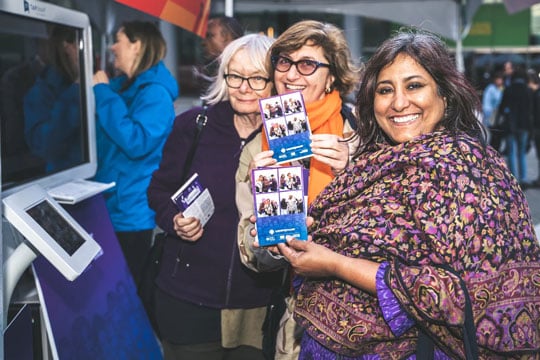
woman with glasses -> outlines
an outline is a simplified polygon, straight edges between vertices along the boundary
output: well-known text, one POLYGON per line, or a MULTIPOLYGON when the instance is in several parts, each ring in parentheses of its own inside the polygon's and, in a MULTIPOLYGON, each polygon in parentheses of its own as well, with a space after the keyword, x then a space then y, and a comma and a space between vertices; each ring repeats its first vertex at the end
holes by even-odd
POLYGON ((250 34, 233 41, 223 50, 217 75, 204 98, 209 107, 206 112, 207 122, 202 130, 188 174, 183 174, 183 167, 197 132, 196 119, 203 110, 199 106, 178 116, 164 148, 162 162, 153 175, 148 191, 149 204, 156 213, 157 224, 167 233, 160 272, 157 278, 156 317, 163 346, 165 359, 199 360, 212 359, 240 359, 252 360, 263 359, 261 330, 271 290, 281 281, 281 274, 258 274, 241 265, 235 241, 238 219, 234 196, 235 190, 234 177, 242 147, 260 133, 262 125, 259 100, 271 95, 273 87, 265 65, 265 57, 273 40, 263 35, 250 34), (188 178, 197 172, 200 182, 210 191, 215 207, 215 212, 203 228, 198 218, 182 216, 171 200, 171 196, 182 184, 182 178, 188 178))
MULTIPOLYGON (((307 20, 294 24, 275 40, 267 55, 267 64, 278 95, 301 90, 305 105, 308 119, 312 132, 311 145, 314 156, 307 161, 300 162, 309 170, 308 197, 308 205, 336 175, 344 170, 349 160, 349 147, 354 148, 356 138, 347 140, 356 121, 349 109, 344 103, 345 99, 354 89, 359 80, 359 68, 353 63, 348 45, 342 31, 334 25, 317 21, 307 20)), ((253 227, 253 207, 247 202, 251 198, 249 176, 251 169, 259 167, 276 165, 276 160, 272 157, 273 152, 268 149, 267 139, 263 136, 250 144, 244 150, 240 159, 240 166, 236 176, 237 184, 237 205, 241 213, 238 238, 239 246, 243 262, 252 269, 265 272, 288 266, 284 259, 276 259, 268 250, 253 248, 254 239, 251 234, 253 227)), ((290 336, 285 342, 279 341, 275 359, 295 358, 298 348, 290 336)), ((291 318, 288 323, 291 328, 287 333, 292 335, 294 326, 291 318)))

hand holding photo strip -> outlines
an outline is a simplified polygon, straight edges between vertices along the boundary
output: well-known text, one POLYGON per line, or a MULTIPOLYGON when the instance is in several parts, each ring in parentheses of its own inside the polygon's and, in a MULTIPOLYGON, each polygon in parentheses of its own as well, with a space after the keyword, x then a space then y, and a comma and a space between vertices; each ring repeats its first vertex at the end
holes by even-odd
POLYGON ((306 190, 302 166, 289 166, 287 167, 273 167, 254 169, 251 174, 253 190, 257 232, 260 246, 268 246, 285 242, 287 234, 301 240, 307 240, 306 211, 306 190))
POLYGON ((278 163, 282 163, 305 158, 312 156, 310 144, 311 131, 301 92, 294 92, 259 100, 260 108, 264 126, 270 149, 274 151, 274 157, 278 163))

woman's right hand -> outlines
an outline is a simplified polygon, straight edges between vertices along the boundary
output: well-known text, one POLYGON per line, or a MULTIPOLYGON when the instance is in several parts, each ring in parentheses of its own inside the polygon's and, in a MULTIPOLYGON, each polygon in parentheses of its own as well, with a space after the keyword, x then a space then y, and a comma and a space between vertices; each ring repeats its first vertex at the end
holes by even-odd
POLYGON ((249 165, 249 172, 250 172, 254 169, 261 167, 266 167, 275 165, 277 162, 272 156, 274 152, 271 150, 266 150, 268 151, 263 151, 255 155, 249 165))
POLYGON ((174 229, 177 235, 184 240, 194 242, 198 240, 202 237, 203 232, 203 228, 201 223, 198 218, 192 217, 185 218, 182 213, 178 213, 173 219, 174 229))
POLYGON ((93 79, 93 85, 104 83, 107 84, 109 83, 109 78, 106 73, 102 70, 99 70, 94 74, 93 79))

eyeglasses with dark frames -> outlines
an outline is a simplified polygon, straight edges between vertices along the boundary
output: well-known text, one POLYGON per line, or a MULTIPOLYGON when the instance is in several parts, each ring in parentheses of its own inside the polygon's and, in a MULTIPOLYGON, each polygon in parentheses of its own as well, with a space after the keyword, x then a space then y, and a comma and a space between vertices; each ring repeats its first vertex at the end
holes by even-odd
POLYGON ((320 62, 313 60, 305 59, 294 61, 286 57, 278 55, 280 56, 272 56, 271 59, 274 69, 280 72, 288 72, 292 65, 294 65, 300 74, 306 76, 312 75, 317 69, 321 67, 325 67, 329 68, 330 64, 320 62))
POLYGON ((224 74, 225 80, 229 88, 237 89, 241 87, 243 82, 246 81, 251 89, 257 91, 264 90, 266 87, 268 82, 270 82, 270 79, 261 76, 245 77, 240 76, 235 74, 224 74))

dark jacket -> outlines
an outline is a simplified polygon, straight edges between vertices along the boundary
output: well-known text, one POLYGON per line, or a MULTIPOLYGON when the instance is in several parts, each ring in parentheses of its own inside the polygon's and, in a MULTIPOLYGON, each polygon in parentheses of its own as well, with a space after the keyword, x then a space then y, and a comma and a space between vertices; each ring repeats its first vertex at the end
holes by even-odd
POLYGON ((175 120, 172 131, 164 147, 162 160, 158 170, 154 172, 148 191, 149 204, 156 213, 156 222, 162 229, 170 234, 166 239, 161 269, 156 282, 159 288, 170 295, 182 300, 214 308, 252 308, 266 305, 272 288, 279 284, 281 277, 276 273, 255 273, 241 264, 236 241, 239 217, 235 201, 235 177, 242 145, 253 137, 255 133, 245 140, 239 137, 233 122, 233 111, 229 102, 223 102, 208 108, 208 121, 202 132, 189 175, 197 172, 201 183, 209 189, 215 205, 215 212, 205 226, 202 238, 195 242, 185 241, 176 236, 173 227, 173 217, 179 212, 169 197, 181 186, 183 164, 196 132, 195 119, 202 109, 196 108, 179 115, 175 120), (175 261, 178 254, 179 262, 175 261))
POLYGON ((512 80, 511 85, 504 90, 499 108, 499 113, 503 113, 508 115, 508 121, 506 126, 503 130, 507 132, 514 132, 517 130, 531 130, 532 126, 532 93, 526 82, 525 78, 517 77, 512 80))
POLYGON ((537 134, 539 130, 540 132, 540 88, 533 91, 532 96, 533 117, 532 124, 533 122, 533 127, 537 134))

